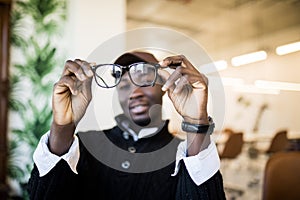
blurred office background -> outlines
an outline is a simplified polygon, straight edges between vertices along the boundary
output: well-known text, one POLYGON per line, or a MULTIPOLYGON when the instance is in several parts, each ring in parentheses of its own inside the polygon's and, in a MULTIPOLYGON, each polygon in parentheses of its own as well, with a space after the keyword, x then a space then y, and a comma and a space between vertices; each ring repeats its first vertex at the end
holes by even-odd
MULTIPOLYGON (((33 26, 31 21, 40 17, 34 18, 32 14, 13 15, 12 19, 17 21, 14 17, 18 16, 21 23, 13 27, 32 49, 25 57, 26 45, 22 44, 12 44, 10 48, 10 73, 19 76, 26 72, 23 67, 32 63, 39 64, 33 59, 31 55, 41 52, 40 59, 53 65, 51 69, 42 73, 40 83, 49 86, 28 92, 35 87, 29 85, 37 78, 31 77, 24 83, 17 85, 18 91, 13 90, 14 97, 19 101, 21 106, 13 106, 9 108, 8 128, 6 136, 11 141, 6 144, 10 148, 8 166, 13 166, 15 170, 9 169, 8 181, 12 188, 10 193, 17 196, 22 196, 22 185, 28 176, 33 148, 42 134, 47 131, 52 115, 45 116, 37 121, 29 121, 41 112, 49 113, 51 89, 61 72, 65 60, 77 58, 86 59, 102 44, 114 37, 127 31, 137 30, 152 27, 165 29, 183 34, 205 50, 210 60, 198 67, 209 77, 210 81, 218 79, 222 81, 222 89, 224 93, 224 112, 218 121, 218 127, 213 136, 220 152, 223 176, 228 199, 263 199, 265 174, 266 165, 271 156, 278 152, 299 151, 300 139, 300 108, 299 104, 300 96, 300 0, 214 0, 210 1, 200 0, 115 0, 111 1, 97 0, 82 1, 78 0, 61 1, 59 5, 56 0, 30 0, 31 5, 42 5, 44 1, 53 14, 49 17, 46 12, 44 21, 35 23, 47 23, 53 19, 45 33, 37 31, 38 26, 33 26), (26 138, 32 129, 36 130, 35 126, 39 126, 40 133, 33 135, 36 139, 31 141, 26 138), (280 139, 271 146, 277 132, 280 139), (230 150, 226 143, 235 148, 230 150), (35 108, 35 112, 28 112, 28 110, 35 108), (50 51, 46 56, 42 51, 50 51), (26 105, 21 101, 32 102, 26 105), (55 27, 51 33, 51 24, 55 27), (22 146, 21 150, 16 150, 18 146, 22 146), (231 139, 233 135, 239 137, 231 139), (46 94, 40 95, 43 90, 46 94)), ((18 8, 36 10, 31 6, 18 5, 12 1, 12 13, 18 8)), ((182 45, 186 41, 174 40, 172 45, 182 45)), ((189 58, 188 50, 183 48, 181 52, 176 53, 184 54, 189 58)), ((158 54, 159 59, 163 58, 164 54, 158 54)), ((9 4, 10 1, 3 1, 3 4, 9 4)), ((300 171, 293 171, 297 176, 300 171)), ((123 46, 117 48, 127 48, 123 46)))

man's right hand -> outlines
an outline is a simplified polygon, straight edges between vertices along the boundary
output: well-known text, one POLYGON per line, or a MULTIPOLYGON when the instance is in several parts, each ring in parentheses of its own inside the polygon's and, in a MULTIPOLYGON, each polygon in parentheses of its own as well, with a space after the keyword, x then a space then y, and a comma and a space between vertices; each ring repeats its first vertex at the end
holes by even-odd
POLYGON ((62 76, 59 81, 55 84, 53 94, 52 104, 53 110, 53 116, 54 122, 58 125, 66 125, 72 123, 76 125, 81 119, 85 113, 86 110, 92 97, 91 92, 91 83, 93 75, 90 65, 88 62, 76 59, 75 61, 66 61, 64 69, 62 76))
POLYGON ((81 119, 84 115, 89 104, 92 98, 91 91, 91 83, 93 75, 90 64, 88 62, 77 59, 73 61, 66 61, 64 69, 62 75, 60 79, 54 86, 52 100, 53 120, 50 133, 49 144, 49 148, 52 153, 59 155, 66 153, 73 141, 73 136, 76 126, 81 119))

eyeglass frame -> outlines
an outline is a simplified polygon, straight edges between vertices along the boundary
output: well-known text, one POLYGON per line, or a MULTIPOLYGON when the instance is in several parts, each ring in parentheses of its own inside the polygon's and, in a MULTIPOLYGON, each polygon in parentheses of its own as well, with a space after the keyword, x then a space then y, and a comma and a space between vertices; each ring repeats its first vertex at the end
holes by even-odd
POLYGON ((102 88, 106 88, 107 89, 116 87, 121 81, 123 75, 127 72, 128 72, 130 80, 135 86, 142 87, 149 87, 149 86, 153 87, 155 84, 157 77, 157 71, 160 67, 161 69, 161 65, 157 63, 140 62, 136 62, 126 66, 124 66, 117 64, 100 64, 91 66, 91 68, 94 74, 94 77, 96 84, 102 88), (155 70, 155 76, 151 84, 147 85, 139 85, 134 82, 131 76, 130 72, 130 68, 135 65, 139 65, 137 64, 148 64, 153 66, 155 70), (105 65, 110 65, 119 67, 121 69, 121 73, 119 81, 113 86, 109 86, 105 87, 100 85, 97 80, 96 77, 96 76, 102 80, 105 85, 106 85, 105 81, 96 73, 97 68, 101 67, 102 66, 107 66, 105 65), (122 72, 127 71, 124 73, 122 72))

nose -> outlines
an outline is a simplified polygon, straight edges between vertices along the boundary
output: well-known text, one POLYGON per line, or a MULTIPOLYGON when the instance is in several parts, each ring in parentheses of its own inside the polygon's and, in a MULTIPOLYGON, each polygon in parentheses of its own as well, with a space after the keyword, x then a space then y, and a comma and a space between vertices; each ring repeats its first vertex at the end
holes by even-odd
POLYGON ((130 100, 139 99, 137 98, 142 98, 144 95, 143 89, 140 87, 136 87, 136 89, 135 87, 129 97, 130 100))

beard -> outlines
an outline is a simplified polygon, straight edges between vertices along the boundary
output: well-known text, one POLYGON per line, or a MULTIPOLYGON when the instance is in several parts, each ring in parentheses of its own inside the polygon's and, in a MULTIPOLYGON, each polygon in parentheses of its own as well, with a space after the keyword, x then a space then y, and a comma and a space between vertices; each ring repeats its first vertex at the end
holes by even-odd
POLYGON ((132 120, 135 124, 139 126, 143 126, 143 127, 148 125, 152 122, 151 121, 150 117, 142 119, 134 119, 132 120))

